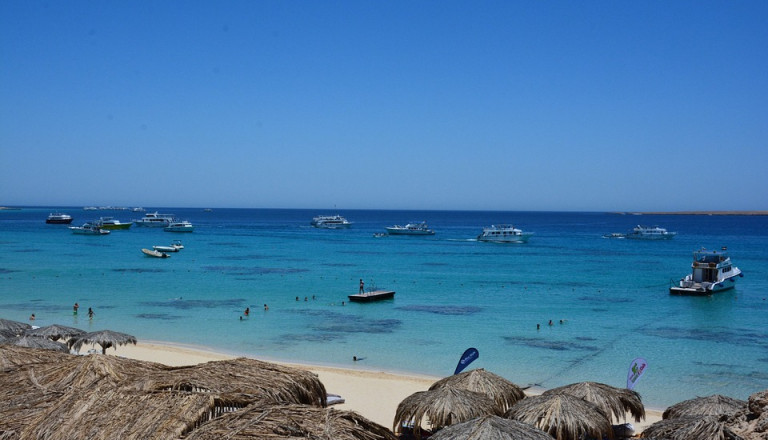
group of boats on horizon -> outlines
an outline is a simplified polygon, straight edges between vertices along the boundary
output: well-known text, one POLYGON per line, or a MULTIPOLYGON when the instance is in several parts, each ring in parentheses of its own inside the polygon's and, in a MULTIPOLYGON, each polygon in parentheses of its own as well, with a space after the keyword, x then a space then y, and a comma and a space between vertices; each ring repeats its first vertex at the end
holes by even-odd
MULTIPOLYGON (((733 266, 725 248, 720 251, 710 251, 703 248, 693 253, 692 272, 670 286, 670 294, 687 295, 709 295, 713 293, 734 288, 737 279, 744 276, 742 272, 738 267, 733 266)), ((500 224, 482 228, 482 233, 476 237, 478 241, 502 243, 526 243, 534 233, 521 230, 510 224, 500 224)), ((613 238, 647 240, 669 240, 678 234, 661 227, 637 225, 629 233, 613 233, 604 235, 603 238, 613 238)), ((408 223, 404 226, 397 225, 386 227, 386 233, 375 233, 374 236, 381 237, 389 235, 434 235, 435 231, 429 228, 426 221, 408 223)), ((313 227, 331 229, 348 228, 353 224, 340 215, 314 217, 311 223, 313 227)))
MULTIPOLYGON (((145 214, 142 218, 129 222, 122 222, 112 217, 101 217, 97 220, 84 223, 82 226, 70 226, 69 228, 73 233, 83 235, 107 235, 113 230, 125 230, 130 228, 134 224, 143 227, 153 227, 157 228, 161 227, 168 232, 194 232, 194 225, 190 222, 186 220, 180 220, 171 214, 162 214, 155 212, 145 214)), ((72 216, 64 213, 55 212, 49 214, 46 220, 46 224, 71 224, 73 220, 72 216)))

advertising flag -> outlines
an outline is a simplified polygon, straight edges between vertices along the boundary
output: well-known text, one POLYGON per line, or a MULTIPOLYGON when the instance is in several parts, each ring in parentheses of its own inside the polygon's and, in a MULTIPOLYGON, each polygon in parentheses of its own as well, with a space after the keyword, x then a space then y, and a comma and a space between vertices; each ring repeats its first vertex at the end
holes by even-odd
POLYGON ((636 383, 644 373, 647 366, 646 360, 642 358, 637 358, 632 361, 629 369, 627 379, 627 387, 630 391, 633 389, 636 383))
POLYGON ((459 373, 467 367, 468 365, 479 357, 479 353, 477 349, 473 348, 470 348, 465 351, 461 357, 459 362, 455 370, 454 375, 459 373))

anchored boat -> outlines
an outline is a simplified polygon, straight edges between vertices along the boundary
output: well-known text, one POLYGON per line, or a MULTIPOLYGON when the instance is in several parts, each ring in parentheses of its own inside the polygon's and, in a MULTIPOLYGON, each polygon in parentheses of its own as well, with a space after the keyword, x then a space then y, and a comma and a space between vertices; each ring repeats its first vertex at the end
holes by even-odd
POLYGON ((703 248, 693 253, 692 273, 686 276, 679 281, 677 286, 670 287, 670 294, 691 295, 710 295, 716 292, 734 288, 738 278, 743 276, 742 270, 732 265, 731 260, 727 253, 727 248, 723 247, 721 251, 711 251, 703 248))

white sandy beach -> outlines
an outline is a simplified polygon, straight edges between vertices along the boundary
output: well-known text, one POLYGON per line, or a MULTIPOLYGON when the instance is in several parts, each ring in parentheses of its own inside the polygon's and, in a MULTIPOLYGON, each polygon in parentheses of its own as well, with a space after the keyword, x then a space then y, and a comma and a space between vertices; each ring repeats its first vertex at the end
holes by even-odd
MULTIPOLYGON (((308 370, 318 375, 328 393, 341 395, 345 399, 345 403, 333 406, 334 408, 354 411, 375 422, 391 429, 397 405, 406 397, 416 392, 425 390, 440 377, 414 376, 396 374, 380 371, 347 369, 290 363, 281 363, 297 368, 308 370)), ((210 361, 232 359, 234 356, 207 350, 202 348, 182 346, 169 343, 152 341, 148 343, 143 341, 136 345, 121 346, 116 349, 109 349, 106 353, 134 359, 150 361, 172 366, 191 365, 210 361)), ((639 423, 633 423, 638 433, 651 424, 660 420, 663 410, 646 408, 647 419, 639 423)))

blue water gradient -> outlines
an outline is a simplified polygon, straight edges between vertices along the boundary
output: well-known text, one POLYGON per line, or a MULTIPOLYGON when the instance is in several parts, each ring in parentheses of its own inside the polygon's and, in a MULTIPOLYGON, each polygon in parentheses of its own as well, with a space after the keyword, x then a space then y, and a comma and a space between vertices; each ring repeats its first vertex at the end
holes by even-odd
POLYGON ((161 213, 171 213, 195 223, 195 233, 179 234, 138 227, 101 237, 74 235, 65 226, 44 224, 45 216, 53 210, 71 213, 77 225, 103 214, 128 222, 140 215, 123 211, 84 211, 80 208, 46 207, 0 212, 0 317, 24 321, 34 312, 36 325, 63 324, 88 330, 109 329, 131 333, 141 340, 160 340, 217 347, 227 352, 263 358, 436 375, 450 375, 466 347, 477 347, 481 355, 471 368, 485 368, 522 385, 553 387, 587 379, 624 387, 628 367, 635 356, 647 359, 649 368, 636 387, 647 406, 666 406, 692 397, 717 393, 742 398, 768 387, 768 217, 623 215, 608 213, 383 211, 338 210, 354 224, 349 230, 323 230, 310 227, 311 217, 338 211, 294 210, 158 208, 161 213), (703 246, 716 249, 727 245, 734 263, 745 272, 736 289, 709 297, 670 296, 667 287, 689 271, 692 251, 703 246), (494 244, 475 241, 483 226, 508 222, 535 234, 527 244, 494 244), (672 240, 655 242, 601 238, 604 233, 629 231, 635 224, 660 225, 679 234, 672 240), (438 233, 424 237, 373 237, 386 226, 424 220, 438 233), (346 296, 357 292, 360 277, 367 285, 396 290, 395 300, 366 304, 349 303, 346 296), (168 243, 181 237, 186 248, 168 259, 146 258, 139 249, 168 243), (74 302, 81 304, 78 316, 71 313, 74 302), (96 311, 93 320, 87 319, 88 306, 96 311))

